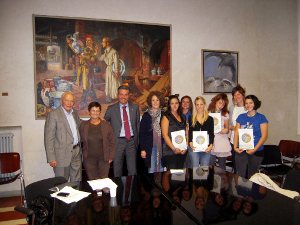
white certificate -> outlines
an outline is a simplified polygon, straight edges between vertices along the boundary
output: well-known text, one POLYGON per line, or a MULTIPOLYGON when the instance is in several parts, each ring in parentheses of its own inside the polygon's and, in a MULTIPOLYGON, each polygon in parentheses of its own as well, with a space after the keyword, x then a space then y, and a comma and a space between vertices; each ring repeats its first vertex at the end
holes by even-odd
POLYGON ((214 122, 214 133, 218 133, 222 130, 221 127, 221 113, 209 113, 209 115, 213 118, 214 122))
POLYGON ((242 149, 246 150, 247 149, 254 149, 254 142, 253 133, 253 129, 239 129, 239 148, 242 149))
POLYGON ((182 151, 187 149, 187 145, 186 140, 185 130, 181 130, 172 132, 171 133, 172 142, 175 147, 176 148, 180 149, 182 151))
POLYGON ((193 131, 193 145, 195 148, 194 152, 197 152, 204 151, 208 148, 209 142, 209 136, 207 132, 208 131, 193 131))

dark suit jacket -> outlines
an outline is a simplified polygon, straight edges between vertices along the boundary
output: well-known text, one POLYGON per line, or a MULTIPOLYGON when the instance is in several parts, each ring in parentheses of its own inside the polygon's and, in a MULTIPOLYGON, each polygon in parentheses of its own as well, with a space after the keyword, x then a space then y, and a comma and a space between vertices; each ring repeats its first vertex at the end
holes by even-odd
MULTIPOLYGON (((73 149, 73 137, 72 132, 68 123, 67 119, 61 106, 56 109, 48 113, 45 124, 44 133, 44 142, 47 158, 48 163, 56 161, 59 167, 66 167, 70 165, 71 159, 71 152, 73 149)), ((81 121, 76 110, 73 108, 73 116, 75 121, 78 134, 79 141, 80 143, 79 128, 81 121)))
MULTIPOLYGON (((119 102, 108 107, 106 113, 104 117, 106 121, 110 122, 111 125, 113 129, 115 136, 115 140, 116 148, 118 148, 118 137, 120 136, 120 132, 122 127, 122 123, 120 111, 119 102)), ((138 146, 138 140, 140 121, 140 116, 139 109, 138 105, 128 102, 129 114, 131 124, 133 132, 136 149, 138 146)))
MULTIPOLYGON (((103 139, 103 153, 104 161, 114 160, 115 156, 115 136, 111 126, 109 122, 102 120, 101 123, 101 128, 103 139)), ((87 121, 82 121, 81 125, 80 126, 80 136, 83 143, 82 150, 83 156, 85 159, 88 155, 88 135, 90 124, 89 126, 90 120, 87 121)))

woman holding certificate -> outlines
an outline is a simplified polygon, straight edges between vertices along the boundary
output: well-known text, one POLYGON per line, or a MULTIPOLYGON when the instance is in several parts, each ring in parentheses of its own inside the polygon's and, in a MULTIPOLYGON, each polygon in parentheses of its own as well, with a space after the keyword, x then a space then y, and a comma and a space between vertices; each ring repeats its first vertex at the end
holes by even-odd
POLYGON ((182 113, 182 109, 178 97, 174 95, 170 95, 168 103, 168 108, 165 114, 162 119, 161 124, 162 133, 165 143, 163 150, 163 159, 166 165, 168 170, 173 169, 183 169, 184 164, 186 156, 187 148, 186 139, 187 141, 187 125, 185 117, 182 113))
POLYGON ((215 133, 213 148, 211 152, 210 165, 215 165, 216 158, 218 158, 218 163, 220 168, 226 170, 226 161, 227 157, 231 155, 231 146, 228 138, 229 126, 228 100, 227 96, 225 93, 221 93, 217 95, 212 99, 208 109, 211 113, 216 113, 221 114, 221 121, 215 123, 221 127, 220 131, 215 133))
POLYGON ((246 178, 246 171, 248 167, 248 179, 257 172, 260 165, 263 159, 264 153, 264 148, 263 143, 267 140, 268 134, 268 121, 265 116, 257 112, 257 110, 261 105, 261 103, 257 97, 253 95, 248 95, 245 99, 245 107, 248 112, 244 114, 239 115, 236 121, 236 125, 234 139, 234 145, 236 165, 236 175, 246 178), (242 145, 247 146, 251 146, 243 148, 242 145), (252 146, 248 145, 253 141, 252 146))
POLYGON ((199 167, 199 161, 201 166, 208 166, 210 162, 211 152, 213 147, 214 139, 214 122, 212 117, 208 113, 205 99, 202 97, 197 97, 194 103, 196 108, 193 112, 192 116, 189 117, 189 144, 192 150, 193 151, 189 151, 189 154, 193 167, 199 167))

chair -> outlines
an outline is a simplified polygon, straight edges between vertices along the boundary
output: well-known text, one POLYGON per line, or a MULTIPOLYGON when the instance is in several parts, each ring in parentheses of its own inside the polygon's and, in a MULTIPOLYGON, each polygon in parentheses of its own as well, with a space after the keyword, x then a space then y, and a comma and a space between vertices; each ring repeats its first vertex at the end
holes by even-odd
POLYGON ((54 193, 53 192, 53 191, 48 190, 56 186, 58 186, 67 182, 67 180, 63 177, 52 177, 54 178, 49 178, 44 180, 38 181, 29 185, 28 184, 25 188, 25 207, 20 206, 16 206, 14 209, 19 212, 23 213, 30 217, 31 216, 32 217, 31 222, 32 220, 32 224, 34 224, 35 214, 34 216, 34 211, 29 208, 30 202, 36 198, 36 197, 40 195, 45 196, 49 198, 51 198, 50 194, 54 193))
POLYGON ((300 157, 300 142, 288 140, 281 140, 278 146, 281 152, 282 152, 284 163, 292 163, 290 164, 294 167, 292 168, 299 169, 300 171, 300 165, 299 161, 297 164, 296 159, 300 157))
POLYGON ((296 192, 300 193, 300 170, 293 170, 295 169, 291 170, 287 173, 285 181, 283 184, 283 189, 291 190, 294 191, 298 191, 296 192))
POLYGON ((0 153, 0 162, 1 170, 0 185, 2 185, 14 182, 16 179, 20 179, 21 189, 21 205, 23 204, 24 188, 25 187, 22 170, 21 165, 20 157, 19 153, 13 152, 9 153, 0 153))
POLYGON ((292 167, 283 164, 282 160, 282 156, 279 147, 275 145, 264 145, 264 158, 261 164, 262 172, 269 176, 276 175, 277 178, 281 177, 281 187, 284 182, 287 173, 291 170, 292 170, 292 167))

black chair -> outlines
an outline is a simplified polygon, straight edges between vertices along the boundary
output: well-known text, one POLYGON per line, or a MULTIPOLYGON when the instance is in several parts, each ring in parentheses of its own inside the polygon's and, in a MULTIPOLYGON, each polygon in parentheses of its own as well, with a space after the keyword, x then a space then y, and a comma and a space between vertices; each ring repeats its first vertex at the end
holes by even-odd
POLYGON ((291 170, 292 170, 292 167, 283 164, 282 157, 282 155, 278 146, 276 145, 264 145, 264 158, 261 164, 261 172, 265 173, 265 174, 270 176, 271 179, 274 175, 277 178, 272 180, 277 180, 279 179, 280 184, 281 182, 281 188, 283 184, 287 173, 291 170))
POLYGON ((295 169, 291 170, 287 173, 285 181, 283 184, 283 189, 291 190, 294 191, 298 191, 296 192, 300 193, 300 170, 293 170, 295 169))
POLYGON ((43 196, 47 196, 45 197, 51 198, 50 194, 54 193, 48 189, 58 186, 62 184, 67 183, 67 180, 63 177, 52 177, 54 178, 50 178, 36 182, 26 186, 25 189, 25 207, 20 206, 16 206, 14 209, 19 212, 23 213, 27 215, 27 218, 31 217, 31 224, 34 224, 35 216, 34 212, 33 210, 29 208, 31 201, 33 200, 40 195, 43 196))
POLYGON ((2 175, 0 178, 0 185, 2 185, 14 182, 16 179, 20 179, 21 187, 21 205, 23 204, 24 188, 24 182, 22 170, 21 166, 21 162, 19 153, 15 152, 10 152, 12 153, 0 153, 0 168, 1 166, 0 174, 2 175))

